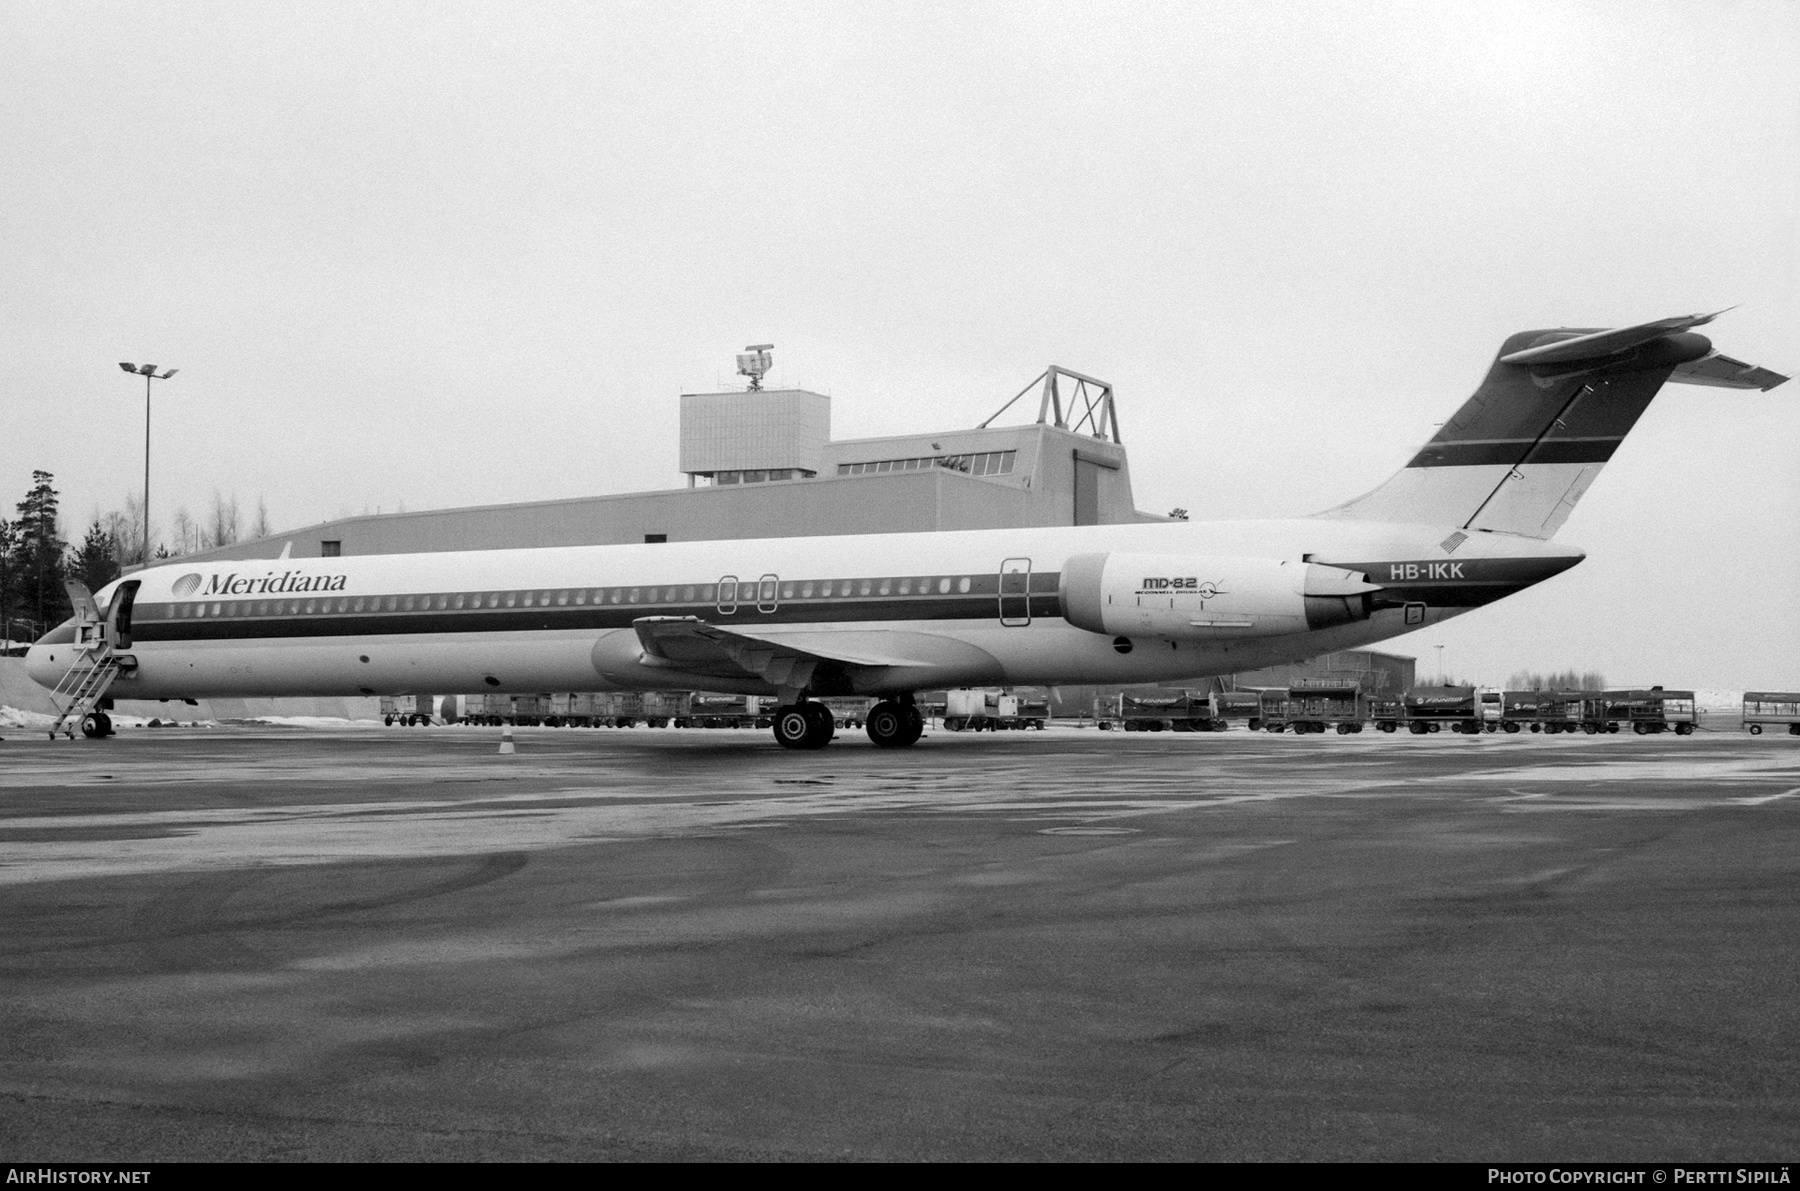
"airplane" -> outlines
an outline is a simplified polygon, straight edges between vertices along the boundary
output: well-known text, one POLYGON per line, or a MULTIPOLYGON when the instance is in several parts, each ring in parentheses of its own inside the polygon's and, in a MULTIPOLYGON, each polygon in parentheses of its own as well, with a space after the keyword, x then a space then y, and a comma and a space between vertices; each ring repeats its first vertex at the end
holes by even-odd
POLYGON ((1466 613, 1551 578, 1581 561, 1585 552, 1550 540, 1665 381, 1767 391, 1789 378, 1720 354, 1694 329, 1717 316, 1697 313, 1616 329, 1538 329, 1508 336, 1477 390, 1400 471, 1369 493, 1312 516, 1284 520, 1152 523, 291 559, 167 563, 116 580, 94 595, 72 587, 77 613, 28 650, 28 673, 61 694, 89 737, 109 734, 104 699, 392 695, 422 691, 703 690, 777 696, 774 736, 786 748, 817 749, 832 740, 835 723, 818 696, 877 696, 865 724, 875 745, 904 748, 923 733, 915 691, 978 685, 1137 684, 1227 674, 1370 644, 1466 613))

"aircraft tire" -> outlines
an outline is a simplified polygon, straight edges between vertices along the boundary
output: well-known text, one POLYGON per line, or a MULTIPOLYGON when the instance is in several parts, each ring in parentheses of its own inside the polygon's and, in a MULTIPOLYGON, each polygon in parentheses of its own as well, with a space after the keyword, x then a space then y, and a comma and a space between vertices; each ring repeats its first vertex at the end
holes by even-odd
POLYGON ((809 711, 810 704, 792 704, 780 708, 774 718, 772 729, 776 741, 784 747, 792 749, 817 749, 826 742, 819 729, 816 716, 809 711))
POLYGON ((866 717, 865 730, 870 740, 881 748, 897 748, 911 745, 918 738, 913 717, 907 714, 908 709, 895 702, 884 700, 872 706, 866 717))
POLYGON ((805 705, 808 714, 812 719, 819 737, 818 742, 810 747, 821 748, 835 737, 836 723, 833 713, 823 703, 809 702, 805 705))
POLYGON ((1754 736, 1761 735, 1763 730, 1761 724, 1751 724, 1748 729, 1749 733, 1754 736))
POLYGON ((104 737, 103 717, 97 713, 90 713, 81 719, 80 730, 85 738, 94 739, 104 737))

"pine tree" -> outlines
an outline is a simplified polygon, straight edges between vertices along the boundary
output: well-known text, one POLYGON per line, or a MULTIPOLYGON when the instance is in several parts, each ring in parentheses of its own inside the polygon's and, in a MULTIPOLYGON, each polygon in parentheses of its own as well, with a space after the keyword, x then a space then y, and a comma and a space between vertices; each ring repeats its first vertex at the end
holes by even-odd
POLYGON ((17 614, 53 625, 68 617, 72 610, 62 584, 67 543, 60 537, 58 525, 58 494, 52 486, 53 474, 37 469, 33 474, 33 487, 18 505, 18 579, 20 588, 17 614))
POLYGON ((90 526, 84 540, 72 559, 71 569, 74 577, 79 578, 92 593, 119 576, 118 551, 117 542, 97 518, 90 526))
POLYGON ((12 522, 0 517, 0 641, 12 642, 12 621, 17 612, 18 584, 18 537, 17 526, 12 522))

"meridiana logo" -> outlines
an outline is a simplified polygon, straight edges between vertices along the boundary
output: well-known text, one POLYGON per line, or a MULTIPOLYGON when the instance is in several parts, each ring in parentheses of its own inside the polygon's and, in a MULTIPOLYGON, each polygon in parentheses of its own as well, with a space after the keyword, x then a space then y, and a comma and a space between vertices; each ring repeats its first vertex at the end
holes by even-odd
MULTIPOLYGON (((348 581, 346 575, 309 575, 296 571, 277 573, 271 571, 262 576, 241 576, 235 572, 221 576, 215 573, 204 578, 205 586, 201 596, 268 594, 308 592, 332 592, 344 590, 348 581)), ((185 598, 200 590, 203 578, 200 574, 190 573, 178 579, 172 588, 175 598, 185 598)))

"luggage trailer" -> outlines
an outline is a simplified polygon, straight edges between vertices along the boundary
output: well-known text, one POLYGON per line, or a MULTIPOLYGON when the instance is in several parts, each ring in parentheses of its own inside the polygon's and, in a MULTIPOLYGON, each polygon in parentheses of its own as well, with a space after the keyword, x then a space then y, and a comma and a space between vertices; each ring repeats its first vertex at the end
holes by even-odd
POLYGON ((1800 737, 1800 692, 1744 692, 1742 708, 1742 725, 1752 735, 1761 735, 1767 729, 1774 729, 1785 725, 1787 734, 1800 737))

